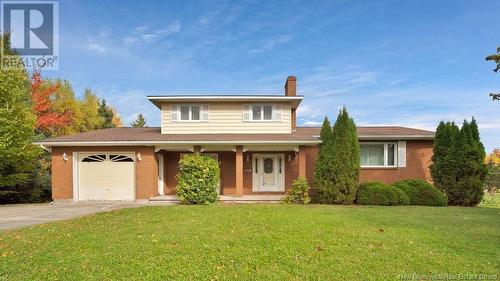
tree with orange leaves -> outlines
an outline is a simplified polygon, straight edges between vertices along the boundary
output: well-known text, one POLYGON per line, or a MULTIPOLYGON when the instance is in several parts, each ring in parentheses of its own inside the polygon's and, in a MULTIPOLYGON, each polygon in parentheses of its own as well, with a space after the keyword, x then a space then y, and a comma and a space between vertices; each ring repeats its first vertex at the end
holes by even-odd
POLYGON ((53 98, 60 86, 60 84, 44 83, 39 72, 35 71, 31 78, 31 94, 33 102, 33 108, 37 117, 37 130, 47 136, 51 136, 53 132, 69 125, 71 121, 71 112, 57 112, 53 106, 53 98))

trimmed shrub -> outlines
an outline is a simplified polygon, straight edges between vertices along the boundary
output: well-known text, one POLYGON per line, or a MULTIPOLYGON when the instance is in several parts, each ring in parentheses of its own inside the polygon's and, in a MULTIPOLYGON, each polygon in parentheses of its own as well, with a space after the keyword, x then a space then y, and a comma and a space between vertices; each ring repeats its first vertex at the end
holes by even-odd
POLYGON ((309 195, 309 191, 310 187, 309 186, 306 178, 302 176, 295 179, 292 185, 288 191, 286 196, 283 200, 284 203, 293 204, 308 204, 310 201, 309 195))
POLYGON ((410 202, 408 203, 411 205, 441 206, 446 206, 447 202, 447 198, 445 194, 436 189, 433 185, 423 180, 419 179, 407 179, 393 184, 394 186, 399 188, 404 191, 409 198, 410 202))
POLYGON ((197 153, 196 153, 183 156, 179 163, 180 170, 176 177, 178 181, 177 190, 177 195, 182 202, 190 204, 208 204, 216 202, 218 197, 217 191, 220 174, 220 169, 216 160, 209 156, 197 153))
POLYGON ((357 204, 364 205, 384 205, 388 206, 395 205, 408 205, 410 200, 406 194, 400 189, 393 186, 389 185, 379 182, 367 182, 359 185, 356 200, 357 204))

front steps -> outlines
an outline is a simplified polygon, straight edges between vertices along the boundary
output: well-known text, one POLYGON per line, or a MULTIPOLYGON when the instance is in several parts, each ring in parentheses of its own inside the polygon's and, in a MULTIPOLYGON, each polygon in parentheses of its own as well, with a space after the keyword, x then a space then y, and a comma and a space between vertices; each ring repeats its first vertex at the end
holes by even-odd
MULTIPOLYGON (((219 201, 225 203, 279 203, 284 196, 285 195, 245 195, 241 196, 219 195, 219 201)), ((162 195, 154 197, 149 199, 149 203, 159 202, 180 203, 179 198, 175 195, 162 195)))

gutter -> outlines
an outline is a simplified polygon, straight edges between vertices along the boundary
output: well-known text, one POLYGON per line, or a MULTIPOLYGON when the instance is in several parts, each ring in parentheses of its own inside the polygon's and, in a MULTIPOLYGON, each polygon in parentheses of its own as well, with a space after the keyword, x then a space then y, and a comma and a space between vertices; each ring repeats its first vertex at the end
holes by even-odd
MULTIPOLYGON (((358 135, 358 140, 432 140, 434 139, 434 135, 360 135, 359 137, 358 135)), ((312 136, 319 139, 321 137, 318 135, 314 135, 312 136)))
POLYGON ((238 145, 261 144, 263 145, 268 144, 286 144, 305 145, 318 144, 322 142, 319 140, 311 140, 309 141, 85 141, 80 141, 52 142, 49 141, 45 142, 34 142, 35 145, 46 146, 114 146, 130 146, 145 145, 149 146, 164 145, 172 144, 179 145, 184 145, 188 144, 192 145, 223 144, 238 145))

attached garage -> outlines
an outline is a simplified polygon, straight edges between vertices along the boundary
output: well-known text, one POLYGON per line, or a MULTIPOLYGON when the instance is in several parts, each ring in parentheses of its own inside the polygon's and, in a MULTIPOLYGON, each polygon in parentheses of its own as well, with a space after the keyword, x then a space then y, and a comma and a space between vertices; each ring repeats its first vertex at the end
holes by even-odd
POLYGON ((135 153, 131 152, 120 153, 116 152, 105 153, 101 152, 93 153, 76 153, 75 158, 75 162, 76 176, 74 180, 74 200, 78 201, 93 200, 135 200, 135 153))

